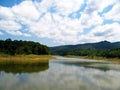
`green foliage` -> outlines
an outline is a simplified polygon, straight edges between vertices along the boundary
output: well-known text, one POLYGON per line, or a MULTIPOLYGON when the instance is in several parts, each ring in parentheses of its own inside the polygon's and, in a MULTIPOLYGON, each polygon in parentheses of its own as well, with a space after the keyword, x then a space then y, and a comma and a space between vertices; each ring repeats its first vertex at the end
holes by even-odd
POLYGON ((115 58, 120 58, 120 44, 119 42, 115 43, 112 43, 105 41, 97 43, 84 44, 74 45, 69 45, 56 47, 52 47, 51 50, 51 54, 57 55, 61 55, 63 56, 68 55, 83 56, 96 57, 96 56, 100 57, 115 58))
POLYGON ((29 41, 25 41, 19 40, 21 41, 16 40, 12 41, 11 39, 8 39, 4 40, 0 40, 0 53, 9 54, 9 55, 22 54, 28 54, 26 55, 30 54, 34 54, 38 55, 49 54, 49 48, 46 46, 36 42, 29 41))

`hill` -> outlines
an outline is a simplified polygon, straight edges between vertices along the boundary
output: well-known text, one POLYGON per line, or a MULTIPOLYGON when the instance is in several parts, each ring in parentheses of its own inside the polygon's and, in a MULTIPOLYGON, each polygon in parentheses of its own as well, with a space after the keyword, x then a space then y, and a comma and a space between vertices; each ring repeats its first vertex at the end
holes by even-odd
POLYGON ((7 54, 11 55, 20 54, 34 54, 38 55, 45 54, 49 54, 49 48, 48 47, 37 42, 30 41, 26 41, 18 40, 20 41, 16 40, 12 41, 11 39, 8 39, 4 40, 0 40, 0 54, 7 54))
POLYGON ((115 56, 116 57, 119 52, 120 54, 120 42, 116 42, 112 43, 107 41, 100 41, 102 42, 92 43, 79 44, 75 45, 67 45, 54 47, 50 47, 51 54, 58 55, 64 55, 62 56, 66 55, 70 55, 85 56, 102 56, 106 57, 110 56, 109 57, 113 56, 113 57, 115 56), (117 55, 112 55, 112 54, 116 54, 117 55))

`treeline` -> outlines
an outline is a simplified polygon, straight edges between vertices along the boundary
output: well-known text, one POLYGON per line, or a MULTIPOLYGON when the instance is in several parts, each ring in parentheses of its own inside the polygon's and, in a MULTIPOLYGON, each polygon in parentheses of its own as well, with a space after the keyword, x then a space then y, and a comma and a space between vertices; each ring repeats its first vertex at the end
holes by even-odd
POLYGON ((83 56, 94 57, 95 56, 99 57, 114 58, 120 58, 120 48, 112 49, 97 49, 90 47, 85 47, 87 48, 83 48, 69 49, 71 48, 67 49, 69 48, 64 49, 66 48, 62 49, 56 50, 51 53, 51 54, 64 56, 68 55, 83 56))
POLYGON ((90 43, 81 44, 73 45, 68 45, 53 47, 50 48, 51 54, 60 55, 64 56, 67 55, 83 56, 93 57, 95 56, 99 57, 114 58, 120 58, 120 42, 113 42, 113 43, 106 41, 100 41, 102 42, 90 43))
POLYGON ((48 47, 37 42, 29 41, 16 40, 12 41, 11 39, 8 39, 4 40, 0 40, 0 53, 5 54, 13 55, 20 54, 34 54, 38 55, 49 54, 49 48, 48 47))

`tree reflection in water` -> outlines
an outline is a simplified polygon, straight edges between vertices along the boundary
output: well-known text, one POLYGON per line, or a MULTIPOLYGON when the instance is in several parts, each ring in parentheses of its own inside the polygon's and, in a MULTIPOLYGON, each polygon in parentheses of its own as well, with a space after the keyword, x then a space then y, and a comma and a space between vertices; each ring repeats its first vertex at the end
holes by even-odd
POLYGON ((48 69, 49 67, 49 62, 45 62, 41 63, 29 64, 12 64, 8 63, 3 65, 4 64, 0 65, 0 71, 3 71, 7 73, 11 73, 15 74, 20 73, 18 74, 23 73, 31 73, 43 71, 48 69))

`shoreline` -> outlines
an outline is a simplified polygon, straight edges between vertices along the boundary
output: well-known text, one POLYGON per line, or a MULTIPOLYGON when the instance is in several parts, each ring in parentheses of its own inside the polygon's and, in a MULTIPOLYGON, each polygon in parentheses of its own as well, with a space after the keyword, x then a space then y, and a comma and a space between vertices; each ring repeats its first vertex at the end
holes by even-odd
POLYGON ((0 64, 6 64, 10 63, 13 64, 21 64, 19 65, 26 64, 32 64, 43 63, 50 62, 48 61, 54 59, 55 58, 51 55, 17 55, 13 56, 9 55, 0 55, 0 64))
POLYGON ((109 58, 101 57, 93 56, 95 57, 85 56, 76 56, 72 55, 68 55, 63 57, 72 58, 79 58, 83 59, 96 60, 103 60, 110 61, 114 63, 118 63, 117 64, 119 63, 120 65, 120 58, 109 58))
MULTIPOLYGON (((33 55, 17 55, 13 56, 9 55, 0 55, 0 63, 6 63, 11 62, 23 64, 21 63, 25 64, 23 63, 29 63, 27 64, 32 63, 40 63, 49 62, 51 60, 56 60, 57 59, 56 56, 52 55, 35 55, 31 54, 33 55)), ((62 57, 69 58, 75 58, 82 59, 97 60, 103 60, 110 61, 114 63, 119 63, 120 65, 120 58, 109 58, 101 57, 93 56, 95 57, 87 56, 77 56, 71 55, 67 55, 62 57)))

